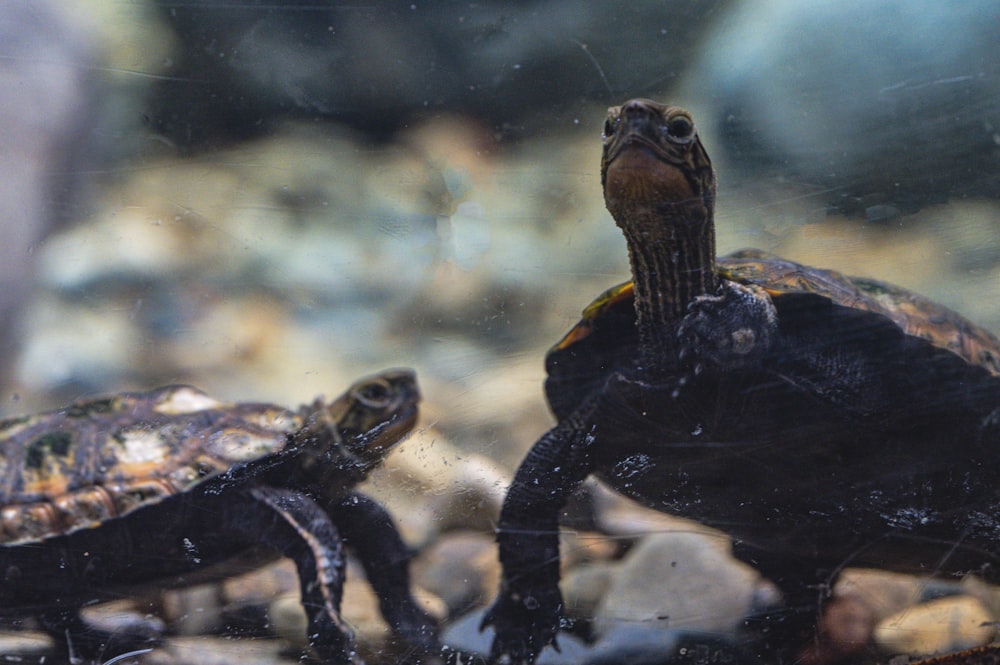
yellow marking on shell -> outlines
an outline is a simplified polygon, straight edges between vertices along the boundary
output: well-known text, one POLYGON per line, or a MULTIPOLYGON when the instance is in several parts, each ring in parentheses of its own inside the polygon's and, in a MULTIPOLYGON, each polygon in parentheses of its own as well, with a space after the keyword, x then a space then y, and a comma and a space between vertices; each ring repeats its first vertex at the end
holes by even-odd
POLYGON ((9 545, 69 533, 80 529, 97 527, 107 520, 130 512, 143 505, 153 503, 165 497, 178 493, 178 488, 168 479, 152 479, 141 483, 121 483, 102 486, 97 485, 74 491, 57 494, 49 494, 51 500, 5 506, 0 511, 0 545, 9 545))
POLYGON ((142 482, 135 482, 107 485, 106 488, 113 503, 116 515, 123 515, 134 510, 143 505, 153 503, 165 497, 177 494, 179 490, 169 479, 161 478, 153 478, 142 482))
POLYGON ((158 464, 170 457, 172 450, 159 432, 146 429, 134 429, 123 431, 119 433, 121 448, 118 454, 118 466, 125 467, 150 463, 158 464))
POLYGON ((183 414, 218 408, 225 404, 190 386, 180 386, 168 393, 166 398, 153 409, 157 412, 169 415, 183 414))
POLYGON ((31 540, 55 533, 58 529, 57 517, 55 508, 48 502, 6 506, 0 511, 0 522, 3 532, 2 536, 4 544, 18 541, 31 540))
POLYGON ((624 300, 634 298, 634 283, 630 281, 607 289, 583 310, 581 321, 576 325, 553 347, 557 350, 561 350, 573 345, 591 334, 592 330, 592 321, 612 306, 624 300))
POLYGON ((69 475, 57 473, 47 475, 43 472, 37 472, 26 470, 23 473, 23 488, 20 493, 28 496, 35 495, 53 496, 66 493, 69 489, 69 475))
POLYGON ((601 294, 589 305, 583 310, 583 318, 594 318, 613 305, 623 300, 634 298, 634 282, 629 281, 610 288, 601 294))
POLYGON ((110 493, 102 487, 96 486, 57 497, 51 503, 63 523, 77 527, 92 526, 110 518, 118 515, 115 503, 110 493))
POLYGON ((283 438, 286 433, 279 427, 274 431, 263 430, 258 433, 250 431, 244 428, 228 428, 212 434, 206 442, 205 449, 209 456, 222 460, 230 464, 255 460, 272 453, 281 448, 284 443, 283 438))

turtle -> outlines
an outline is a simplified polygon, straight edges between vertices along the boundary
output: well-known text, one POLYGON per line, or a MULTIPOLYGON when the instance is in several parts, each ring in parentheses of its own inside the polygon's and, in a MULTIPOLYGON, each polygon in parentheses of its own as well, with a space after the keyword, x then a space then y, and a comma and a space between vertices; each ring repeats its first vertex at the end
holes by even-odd
POLYGON ((601 177, 605 203, 627 242, 632 280, 609 289, 585 308, 582 318, 546 355, 546 396, 557 423, 540 437, 520 464, 503 502, 497 532, 503 579, 481 627, 494 626, 491 661, 529 663, 555 639, 562 621, 559 581, 558 517, 569 496, 592 474, 647 506, 713 525, 732 536, 735 555, 778 584, 785 602, 781 611, 757 618, 770 639, 740 642, 752 657, 768 663, 793 662, 804 642, 815 635, 815 613, 838 569, 846 565, 953 574, 975 571, 996 578, 1000 529, 1000 341, 951 310, 904 289, 872 279, 850 277, 749 249, 716 259, 714 232, 715 173, 690 113, 678 107, 637 98, 610 109, 604 126, 601 177))
POLYGON ((417 647, 434 648, 437 624, 416 602, 409 591, 408 551, 385 508, 353 489, 416 424, 419 394, 414 372, 395 368, 355 382, 342 396, 327 403, 320 398, 295 410, 267 403, 218 401, 193 386, 177 385, 81 400, 61 409, 3 420, 0 430, 0 616, 35 616, 44 628, 65 641, 71 659, 107 657, 135 647, 151 636, 141 631, 124 635, 105 634, 86 624, 78 610, 85 605, 157 585, 178 586, 209 581, 286 555, 297 565, 311 648, 326 663, 360 663, 349 628, 339 614, 348 548, 358 557, 379 600, 383 615, 395 632, 417 647))

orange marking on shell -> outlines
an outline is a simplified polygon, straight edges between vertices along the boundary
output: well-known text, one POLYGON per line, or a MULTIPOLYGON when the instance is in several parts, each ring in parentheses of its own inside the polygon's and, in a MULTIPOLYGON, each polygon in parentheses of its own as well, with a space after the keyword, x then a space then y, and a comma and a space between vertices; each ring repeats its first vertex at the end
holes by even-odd
POLYGON ((117 515, 123 515, 143 505, 155 502, 160 499, 178 493, 178 488, 167 479, 155 478, 149 480, 118 485, 110 485, 106 488, 114 505, 114 509, 117 515))
POLYGON ((44 475, 25 472, 23 488, 20 493, 24 495, 35 495, 54 496, 66 494, 69 489, 69 478, 66 474, 60 475, 44 475))
POLYGON ((112 498, 108 491, 98 485, 89 488, 60 496, 55 498, 52 503, 61 520, 68 525, 79 527, 95 524, 107 519, 117 516, 116 507, 112 498))
POLYGON ((553 348, 557 350, 565 349, 590 335, 593 329, 592 321, 598 317, 609 308, 622 301, 634 298, 634 283, 630 281, 610 288, 597 297, 594 301, 583 310, 582 320, 567 333, 553 348))
POLYGON ((58 532, 60 527, 56 510, 49 502, 5 506, 0 512, 0 522, 3 528, 2 542, 7 543, 16 541, 33 539, 58 532))

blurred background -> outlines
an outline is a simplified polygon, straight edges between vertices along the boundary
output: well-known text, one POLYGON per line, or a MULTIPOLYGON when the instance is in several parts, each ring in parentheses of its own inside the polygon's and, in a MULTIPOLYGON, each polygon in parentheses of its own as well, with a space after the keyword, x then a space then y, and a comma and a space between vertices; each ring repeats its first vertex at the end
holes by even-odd
MULTIPOLYGON (((1000 328, 1000 4, 989 1, 688 0, 629 3, 553 0, 338 3, 321 0, 84 0, 4 0, 0 5, 0 273, 0 414, 8 416, 61 405, 80 396, 184 381, 228 400, 264 399, 290 405, 339 392, 356 377, 394 364, 417 368, 425 397, 423 430, 396 454, 370 487, 398 515, 408 540, 422 550, 422 586, 450 626, 492 595, 496 575, 490 532, 506 484, 523 453, 551 423, 542 392, 544 353, 596 294, 629 277, 624 242, 604 207, 599 182, 600 133, 606 107, 640 95, 690 108, 719 175, 719 253, 754 246, 812 265, 881 278, 930 296, 996 333, 1000 328), (459 590, 434 577, 461 564, 469 569, 459 590)), ((638 549, 642 534, 666 529, 659 515, 622 516, 623 504, 593 488, 571 546, 568 565, 605 572, 638 549)), ((766 583, 741 570, 748 592, 735 618, 713 605, 673 609, 673 623, 626 616, 623 607, 595 608, 607 585, 579 609, 611 649, 642 641, 614 631, 651 626, 675 639, 677 626, 731 635, 742 610, 775 601, 766 583)), ((175 593, 137 608, 163 617, 177 640, 141 662, 184 662, 185 639, 234 631, 232 605, 259 603, 215 590, 193 601, 175 593), (215 619, 191 627, 192 613, 215 619)), ((969 591, 914 583, 906 601, 865 601, 866 640, 892 612, 918 599, 969 591)), ((262 645, 279 640, 234 641, 242 661, 281 662, 262 645)), ((369 657, 396 659, 375 626, 369 657)), ((991 622, 998 616, 991 590, 972 595, 991 622)), ((582 643, 576 662, 610 662, 582 643)), ((281 633, 273 614, 254 635, 281 633)))

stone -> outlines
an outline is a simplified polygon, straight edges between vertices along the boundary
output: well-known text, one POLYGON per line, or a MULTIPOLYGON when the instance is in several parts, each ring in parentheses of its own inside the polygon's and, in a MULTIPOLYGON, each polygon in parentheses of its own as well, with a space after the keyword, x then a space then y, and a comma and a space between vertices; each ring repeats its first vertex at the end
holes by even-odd
POLYGON ((837 578, 832 591, 832 598, 837 599, 852 598, 865 607, 875 622, 881 621, 887 617, 905 609, 921 600, 921 594, 926 582, 925 578, 875 569, 850 568, 844 570, 837 578))
POLYGON ((996 633, 995 619, 985 606, 977 599, 969 596, 951 596, 916 605, 884 619, 875 629, 874 638, 877 645, 886 653, 903 653, 915 656, 926 656, 951 652, 987 644, 996 633))
POLYGON ((44 656, 52 652, 55 647, 54 641, 51 636, 44 632, 28 631, 0 631, 0 654, 9 657, 25 657, 44 656))
POLYGON ((174 632, 180 635, 196 635, 216 633, 222 628, 222 585, 215 583, 210 583, 165 591, 161 600, 164 617, 174 632))
POLYGON ((621 568, 613 578, 602 603, 598 606, 594 622, 594 631, 598 638, 624 623, 638 623, 668 629, 732 635, 755 602, 761 576, 750 567, 733 559, 714 536, 688 531, 651 534, 644 538, 623 559, 621 568))
POLYGON ((563 596, 567 616, 575 618, 591 619, 600 603, 607 594, 613 579, 621 566, 615 562, 594 562, 581 565, 571 569, 562 575, 559 586, 563 596))
POLYGON ((241 665, 293 665, 299 661, 296 657, 284 657, 288 645, 280 640, 271 639, 237 640, 206 636, 171 637, 164 645, 134 659, 115 660, 115 665, 188 665, 195 663, 202 665, 232 665, 237 662, 241 665))

